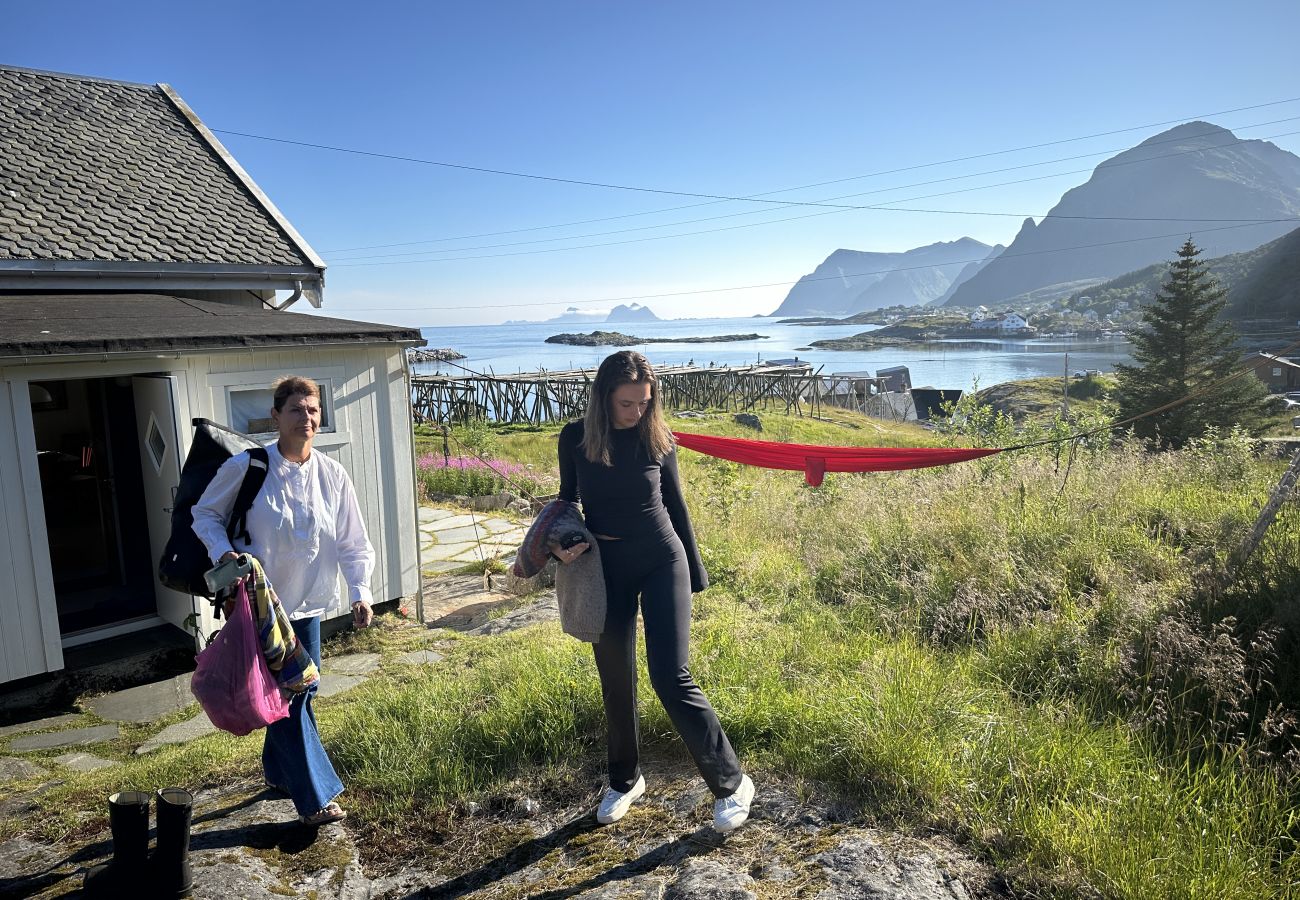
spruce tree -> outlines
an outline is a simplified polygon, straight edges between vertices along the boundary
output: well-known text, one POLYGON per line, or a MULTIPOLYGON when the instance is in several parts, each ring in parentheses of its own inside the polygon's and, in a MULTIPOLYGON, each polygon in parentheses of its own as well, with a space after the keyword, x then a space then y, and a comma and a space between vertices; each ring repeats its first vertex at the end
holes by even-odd
POLYGON ((1256 432, 1266 419, 1266 388, 1251 372, 1224 384, 1208 387, 1241 368, 1236 331, 1222 317, 1227 295, 1198 257, 1201 252, 1189 238, 1181 247, 1155 299, 1142 312, 1143 327, 1131 335, 1134 365, 1117 365, 1121 414, 1124 419, 1196 393, 1196 398, 1173 409, 1134 422, 1134 432, 1164 447, 1178 448, 1213 426, 1224 428, 1239 425, 1256 432))

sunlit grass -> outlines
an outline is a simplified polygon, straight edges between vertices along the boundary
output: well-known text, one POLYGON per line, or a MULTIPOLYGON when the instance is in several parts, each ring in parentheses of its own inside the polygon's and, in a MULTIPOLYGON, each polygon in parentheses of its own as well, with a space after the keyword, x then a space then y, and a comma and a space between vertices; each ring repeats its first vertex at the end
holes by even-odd
MULTIPOLYGON (((1282 468, 1232 437, 1175 454, 1149 455, 1132 446, 1011 454, 930 471, 830 476, 813 490, 797 474, 752 469, 682 451, 682 471, 703 554, 715 585, 696 598, 691 664, 747 765, 763 774, 821 781, 872 817, 950 831, 1004 870, 1024 896, 1156 898, 1284 898, 1296 894, 1294 783, 1259 729, 1260 707, 1292 687, 1296 669, 1281 657, 1261 675, 1268 648, 1240 629, 1296 594, 1296 516, 1284 514, 1254 561, 1251 578, 1270 594, 1226 593, 1209 612, 1191 602, 1253 519, 1282 468)), ((490 795, 531 772, 599 772, 605 755, 599 688, 589 648, 545 626, 513 635, 456 641, 442 664, 418 669, 388 666, 349 699, 323 706, 322 732, 346 782, 352 821, 372 834, 402 835, 470 799, 490 795)), ((45 834, 72 827, 80 813, 99 808, 104 790, 254 774, 260 741, 219 736, 126 763, 116 772, 73 777, 41 799, 45 834)), ((767 414, 763 438, 811 443, 905 445, 935 438, 914 427, 795 420, 767 414)), ((494 434, 494 453, 553 476, 554 429, 494 434)), ((669 723, 642 677, 644 733, 648 741, 675 742, 669 723)), ((721 414, 709 419, 673 419, 674 429, 756 436, 721 414)), ((393 653, 412 644, 398 632, 367 637, 365 648, 393 653)))

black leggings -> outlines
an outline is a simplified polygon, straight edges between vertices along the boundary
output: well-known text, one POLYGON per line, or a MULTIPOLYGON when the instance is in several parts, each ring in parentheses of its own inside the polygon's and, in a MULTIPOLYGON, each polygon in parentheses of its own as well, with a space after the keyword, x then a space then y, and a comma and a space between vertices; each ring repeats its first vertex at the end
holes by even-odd
POLYGON ((648 672, 655 691, 714 796, 727 797, 739 787, 742 775, 736 756, 711 705, 693 679, 687 665, 691 603, 690 581, 682 544, 676 535, 628 540, 599 541, 608 604, 605 629, 599 642, 594 645, 595 660, 600 675, 608 729, 609 783, 614 790, 628 791, 639 777, 639 728, 637 711, 636 624, 639 595, 644 624, 648 672))

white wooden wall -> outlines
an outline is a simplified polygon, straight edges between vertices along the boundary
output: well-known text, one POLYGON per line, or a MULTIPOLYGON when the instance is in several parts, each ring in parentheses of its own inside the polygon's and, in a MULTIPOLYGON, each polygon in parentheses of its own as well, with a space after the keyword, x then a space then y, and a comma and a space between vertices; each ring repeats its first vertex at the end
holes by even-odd
MULTIPOLYGON (((230 425, 230 390, 266 387, 279 376, 292 374, 315 378, 331 396, 331 430, 319 433, 312 446, 343 464, 352 477, 369 536, 376 551, 376 567, 371 586, 376 602, 417 595, 420 588, 418 546, 412 466, 413 442, 410 423, 409 393, 405 381, 401 348, 390 345, 225 353, 190 358, 191 377, 187 378, 191 414, 230 425)), ((344 591, 337 606, 326 614, 326 618, 350 613, 344 591)), ((217 627, 215 620, 205 621, 205 634, 217 627)))
MULTIPOLYGON (((319 434, 313 446, 342 463, 352 477, 377 560, 371 587, 377 602, 416 595, 420 588, 409 401, 400 346, 357 345, 284 351, 260 350, 103 361, 88 360, 9 367, 0 371, 0 683, 61 668, 63 663, 27 388, 28 380, 162 373, 180 375, 182 395, 178 400, 179 429, 188 444, 191 418, 202 416, 229 425, 229 391, 232 387, 265 388, 279 375, 296 374, 315 378, 330 390, 333 413, 332 432, 319 434)), ((328 616, 348 614, 345 592, 328 616)), ((208 614, 200 626, 206 635, 219 625, 208 614)))
POLYGON ((0 683, 63 668, 63 661, 48 550, 43 507, 26 380, 0 380, 0 683), (41 553, 32 552, 39 545, 41 553))

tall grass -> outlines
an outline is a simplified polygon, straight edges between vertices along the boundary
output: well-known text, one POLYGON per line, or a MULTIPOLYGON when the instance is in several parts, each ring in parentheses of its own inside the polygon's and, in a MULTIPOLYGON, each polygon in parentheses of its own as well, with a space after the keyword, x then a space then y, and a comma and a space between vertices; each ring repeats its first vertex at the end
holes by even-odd
MULTIPOLYGON (((1151 898, 1282 898, 1300 895, 1300 869, 1295 860, 1300 655, 1293 607, 1300 583, 1297 512, 1289 507, 1233 588, 1207 591, 1229 550, 1248 529, 1282 465, 1255 458, 1241 436, 1224 434, 1172 454, 1150 455, 1131 443, 1001 455, 962 465, 911 472, 829 476, 821 489, 806 488, 797 473, 767 472, 682 452, 682 473, 713 588, 697 596, 691 664, 748 767, 822 782, 871 814, 950 830, 1005 869, 1023 896, 1151 898)), ((327 744, 349 786, 350 804, 377 833, 397 833, 465 798, 495 791, 536 769, 600 769, 604 727, 598 683, 588 648, 547 626, 520 634, 459 642, 444 665, 428 670, 391 670, 365 687, 364 702, 344 702, 321 719, 327 744)), ((769 436, 816 443, 920 443, 927 435, 767 417, 769 436)), ((647 741, 676 739, 643 674, 643 725, 647 741)), ((513 459, 512 442, 553 453, 553 432, 499 435, 501 456, 513 459)), ((214 744, 218 768, 239 768, 234 740, 214 744)), ((734 424, 717 419, 673 425, 735 434, 734 424)), ((989 443, 1005 425, 989 417, 989 443)))
MULTIPOLYGON (((701 545, 715 586, 698 598, 691 664, 743 756, 757 766, 834 785, 870 813, 939 825, 963 835, 1032 892, 1052 896, 1260 898, 1293 896, 1300 874, 1292 854, 1296 789, 1287 748, 1294 743, 1281 648, 1289 646, 1276 614, 1300 584, 1293 564, 1296 517, 1284 516, 1239 587, 1222 594, 1202 590, 1275 482, 1281 465, 1255 459, 1239 436, 1225 435, 1175 454, 1149 455, 1136 445, 1082 447, 1071 457, 1050 452, 1011 454, 942 469, 874 475, 830 475, 821 489, 809 489, 796 477, 682 453, 683 471, 701 545)), ((390 801, 394 825, 412 797, 453 798, 507 781, 522 767, 600 755, 602 723, 596 677, 585 649, 550 628, 482 650, 466 673, 389 687, 334 734, 334 745, 359 782, 390 801)), ((642 679, 645 735, 667 740, 672 728, 642 679)), ((797 424, 785 423, 784 436, 807 440, 797 424)))

